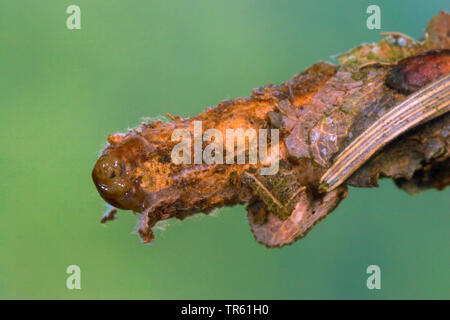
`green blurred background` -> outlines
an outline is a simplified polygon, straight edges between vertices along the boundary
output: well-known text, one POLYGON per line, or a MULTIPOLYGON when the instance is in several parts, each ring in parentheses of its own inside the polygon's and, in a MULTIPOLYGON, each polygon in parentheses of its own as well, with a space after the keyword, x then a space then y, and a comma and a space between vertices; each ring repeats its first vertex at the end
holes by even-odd
POLYGON ((214 216, 197 215, 182 222, 172 220, 165 231, 157 231, 155 243, 143 246, 134 232, 138 218, 127 212, 119 212, 118 220, 102 226, 98 221, 106 208, 90 179, 91 169, 109 133, 125 130, 138 124, 142 116, 156 116, 168 112, 186 117, 196 114, 226 98, 249 95, 252 88, 286 80, 315 62, 364 42, 379 41, 379 31, 399 31, 420 39, 428 20, 442 9, 449 9, 447 0, 422 1, 299 1, 229 0, 225 1, 49 0, 34 1, 0 0, 0 298, 132 299, 302 299, 450 298, 450 212, 449 191, 430 191, 411 197, 396 188, 391 181, 383 181, 379 189, 351 189, 348 198, 304 239, 289 247, 269 250, 255 242, 249 230, 244 207, 223 208, 214 216), (377 3, 381 8, 382 30, 366 29, 366 7, 377 3), (66 289, 66 267, 73 264, 81 266, 81 290, 66 289), (81 30, 68 31, 66 9, 71 3, 81 6, 81 30), (382 274, 381 290, 368 290, 366 268, 372 264, 380 265, 382 274))

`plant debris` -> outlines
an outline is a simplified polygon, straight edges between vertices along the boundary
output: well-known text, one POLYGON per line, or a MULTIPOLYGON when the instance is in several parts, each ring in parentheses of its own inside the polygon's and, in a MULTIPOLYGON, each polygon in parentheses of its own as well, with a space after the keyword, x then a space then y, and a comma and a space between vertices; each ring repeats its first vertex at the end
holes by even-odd
MULTIPOLYGON (((247 203, 248 220, 255 239, 268 247, 282 247, 304 236, 319 221, 332 211, 347 194, 347 184, 357 187, 375 187, 379 177, 391 177, 399 187, 412 194, 430 188, 444 189, 450 182, 450 114, 446 114, 411 130, 391 142, 355 172, 345 183, 328 193, 319 192, 320 178, 333 163, 340 152, 374 122, 413 92, 440 75, 449 72, 450 50, 450 15, 442 12, 429 22, 425 41, 417 41, 398 33, 390 33, 378 43, 361 45, 340 56, 338 65, 319 62, 291 79, 277 86, 272 85, 255 89, 250 97, 223 101, 219 105, 191 118, 170 117, 172 122, 155 121, 143 124, 128 133, 110 135, 107 146, 95 166, 92 175, 95 184, 102 198, 115 207, 134 211, 141 214, 138 232, 144 242, 150 242, 155 238, 151 228, 159 221, 171 218, 183 219, 198 212, 209 213, 215 208, 247 203), (280 129, 278 174, 265 176, 258 174, 262 164, 176 164, 171 161, 171 152, 177 141, 170 140, 175 129, 186 129, 193 133, 195 121, 202 121, 203 129, 213 128, 225 133, 226 129, 280 129)), ((111 220, 114 215, 104 217, 103 221, 111 220)))

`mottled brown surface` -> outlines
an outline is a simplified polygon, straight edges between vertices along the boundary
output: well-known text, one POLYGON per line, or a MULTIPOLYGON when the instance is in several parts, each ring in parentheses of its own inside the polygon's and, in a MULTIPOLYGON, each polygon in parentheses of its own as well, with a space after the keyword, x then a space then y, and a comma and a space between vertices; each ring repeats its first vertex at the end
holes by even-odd
MULTIPOLYGON (((142 213, 138 233, 146 243, 154 239, 151 229, 158 221, 174 217, 180 219, 198 212, 209 212, 216 207, 247 203, 248 219, 255 239, 269 247, 280 247, 301 238, 319 221, 335 208, 346 195, 347 189, 344 185, 329 193, 319 193, 317 189, 322 175, 339 152, 372 123, 406 96, 406 91, 394 85, 387 85, 385 80, 396 72, 396 77, 407 75, 404 81, 411 86, 421 86, 417 79, 431 79, 435 73, 431 70, 437 62, 435 53, 415 58, 409 62, 400 62, 404 58, 423 54, 430 49, 448 49, 448 40, 441 26, 448 26, 449 15, 441 13, 427 28, 428 37, 425 43, 416 42, 408 38, 404 46, 394 37, 388 42, 384 40, 377 44, 362 45, 341 56, 338 66, 322 61, 278 86, 263 87, 253 90, 251 97, 224 101, 217 106, 189 119, 176 118, 170 123, 154 122, 143 125, 126 134, 110 135, 107 146, 94 168, 93 179, 102 197, 113 206, 142 213), (214 128, 225 134, 225 129, 280 128, 280 170, 276 176, 260 176, 258 171, 262 164, 252 165, 205 164, 177 165, 171 161, 171 152, 177 141, 170 141, 174 129, 184 128, 193 132, 193 123, 196 119, 203 121, 203 130, 214 128)), ((449 183, 449 116, 443 116, 404 135, 389 145, 357 171, 347 183, 362 187, 375 186, 379 176, 393 177, 398 185, 409 192, 431 187, 441 189, 449 183)))
POLYGON ((450 49, 450 20, 447 12, 440 12, 439 14, 432 18, 428 24, 426 32, 426 37, 425 46, 428 50, 433 49, 450 49))
POLYGON ((404 93, 408 94, 418 90, 433 80, 438 78, 441 76, 450 72, 450 50, 432 50, 424 54, 415 56, 402 60, 395 66, 391 70, 386 80, 387 85, 404 93))

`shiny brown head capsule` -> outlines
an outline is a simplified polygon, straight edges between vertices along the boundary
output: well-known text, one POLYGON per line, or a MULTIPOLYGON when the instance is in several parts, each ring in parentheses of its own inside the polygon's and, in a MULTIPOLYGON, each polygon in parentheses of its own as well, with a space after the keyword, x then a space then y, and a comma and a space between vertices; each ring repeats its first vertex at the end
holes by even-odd
POLYGON ((125 195, 131 188, 130 184, 127 180, 125 176, 125 164, 121 160, 116 157, 109 155, 102 155, 98 160, 93 170, 92 175, 94 181, 97 188, 104 198, 119 198, 125 195))
POLYGON ((134 168, 132 159, 136 154, 136 150, 143 148, 135 139, 130 139, 127 143, 121 144, 118 148, 111 146, 108 147, 97 161, 92 172, 92 178, 99 193, 105 201, 117 208, 129 210, 140 211, 143 204, 142 195, 142 191, 139 186, 139 182, 135 178, 132 173, 134 168))

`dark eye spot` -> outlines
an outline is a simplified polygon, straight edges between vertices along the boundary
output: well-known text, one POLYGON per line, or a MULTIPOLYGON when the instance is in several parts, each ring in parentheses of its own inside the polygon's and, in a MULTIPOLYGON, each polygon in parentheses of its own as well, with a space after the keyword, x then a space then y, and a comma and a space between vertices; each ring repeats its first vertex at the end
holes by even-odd
POLYGON ((158 161, 161 163, 170 163, 171 159, 171 157, 169 155, 165 154, 159 158, 158 161))

